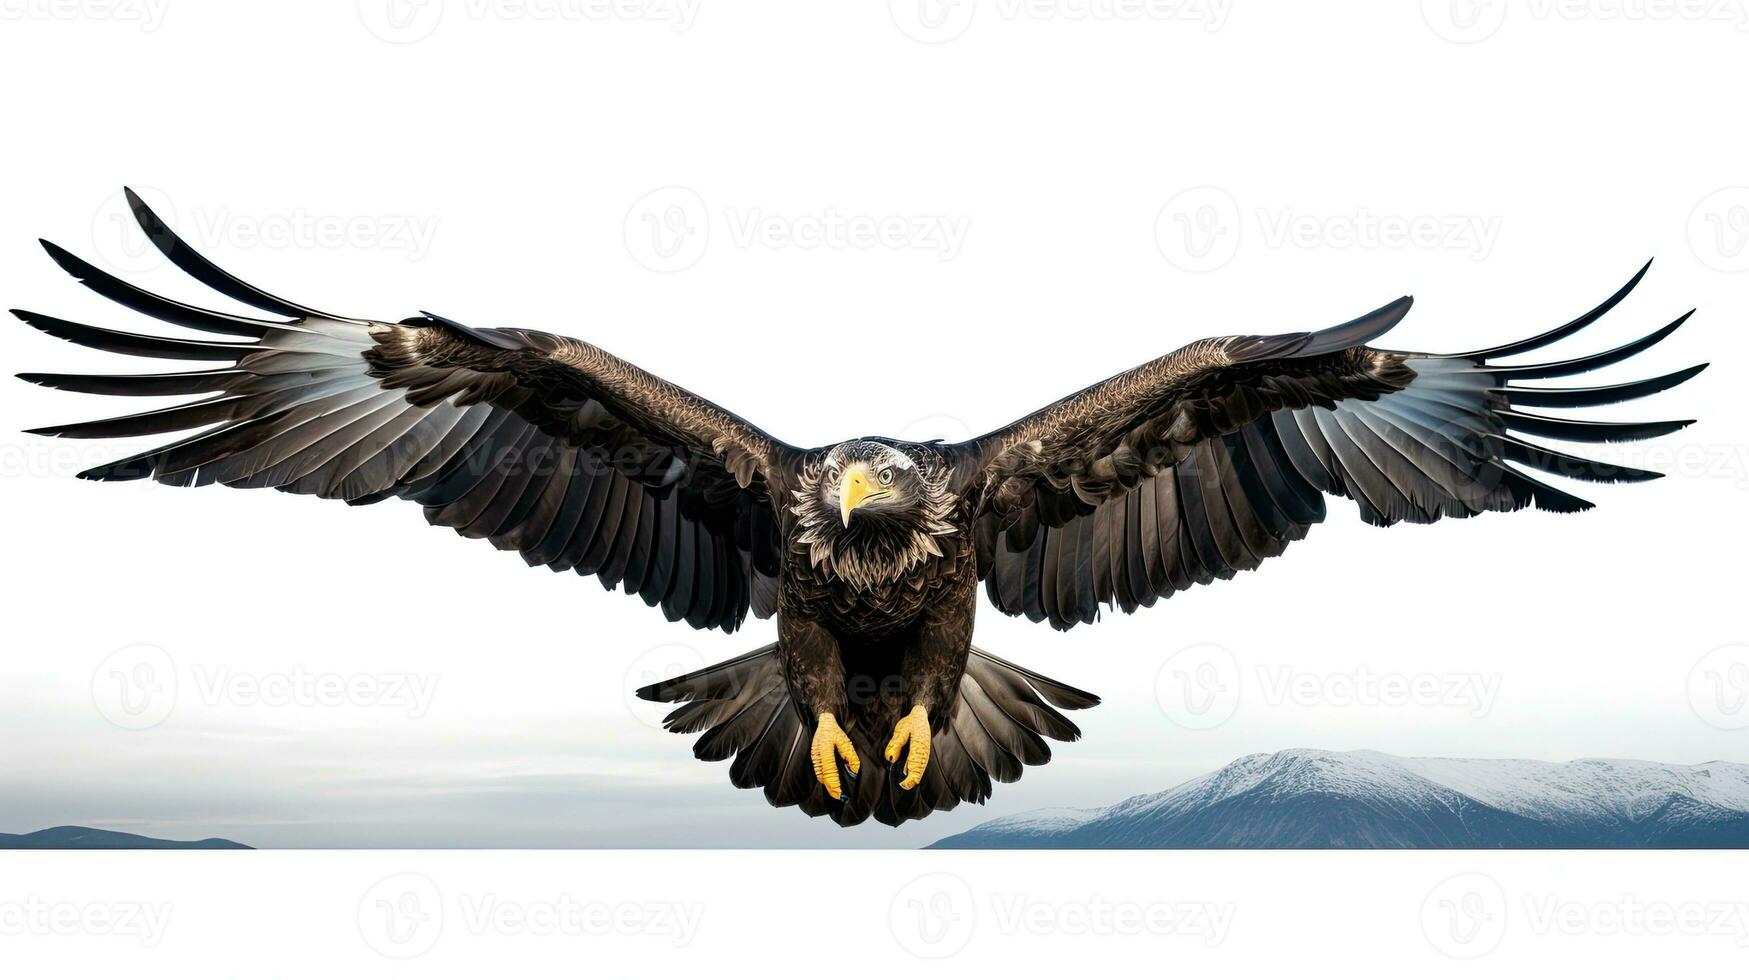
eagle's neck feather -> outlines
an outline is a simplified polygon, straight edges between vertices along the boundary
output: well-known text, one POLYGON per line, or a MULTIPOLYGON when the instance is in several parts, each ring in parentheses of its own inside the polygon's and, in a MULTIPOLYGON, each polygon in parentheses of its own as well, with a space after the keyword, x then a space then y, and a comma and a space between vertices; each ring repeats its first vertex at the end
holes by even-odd
POLYGON ((857 590, 871 590, 898 581, 931 559, 941 558, 948 543, 940 540, 960 533, 951 521, 956 502, 950 488, 952 469, 921 473, 924 490, 924 503, 915 513, 888 518, 863 517, 849 529, 841 524, 839 515, 824 505, 820 491, 821 468, 817 465, 805 466, 791 510, 797 519, 796 545, 805 548, 811 565, 823 573, 841 579, 857 590))

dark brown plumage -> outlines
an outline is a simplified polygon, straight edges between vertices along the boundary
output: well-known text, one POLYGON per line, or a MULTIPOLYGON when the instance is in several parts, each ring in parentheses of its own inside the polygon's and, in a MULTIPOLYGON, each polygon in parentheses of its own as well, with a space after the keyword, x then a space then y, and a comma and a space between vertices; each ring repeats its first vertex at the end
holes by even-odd
POLYGON ((809 450, 784 444, 730 413, 582 341, 530 331, 469 328, 430 313, 394 323, 335 316, 261 292, 199 257, 130 192, 129 201, 151 240, 179 267, 218 292, 284 319, 259 319, 204 310, 134 288, 46 242, 51 258, 91 288, 123 306, 219 337, 202 341, 134 335, 14 310, 28 324, 78 344, 128 355, 216 362, 205 370, 136 376, 20 375, 35 384, 103 395, 209 395, 189 405, 33 431, 77 439, 191 431, 169 445, 81 473, 84 478, 273 488, 367 504, 394 496, 421 504, 429 521, 520 553, 528 563, 595 576, 698 628, 737 629, 748 615, 777 618, 778 641, 738 659, 640 690, 647 699, 684 702, 668 716, 670 729, 696 735, 699 759, 728 760, 734 785, 763 788, 768 801, 852 824, 870 817, 893 824, 989 796, 992 787, 1050 759, 1047 739, 1074 740, 1080 732, 1057 709, 1089 708, 1097 699, 971 647, 978 582, 996 609, 1065 629, 1260 565, 1325 518, 1325 494, 1353 498, 1364 520, 1382 526, 1526 507, 1573 512, 1591 504, 1530 474, 1535 471, 1588 481, 1642 481, 1658 474, 1599 463, 1526 441, 1524 434, 1581 442, 1650 438, 1688 423, 1591 423, 1524 411, 1610 404, 1662 391, 1698 373, 1704 365, 1646 381, 1597 387, 1541 388, 1519 382, 1578 374, 1634 355, 1669 335, 1687 316, 1639 341, 1590 357, 1526 365, 1497 364, 1580 331, 1618 304, 1647 270, 1585 316, 1529 340, 1455 356, 1366 347, 1407 313, 1409 298, 1321 332, 1209 338, 1093 386, 984 437, 953 445, 866 438, 809 450))

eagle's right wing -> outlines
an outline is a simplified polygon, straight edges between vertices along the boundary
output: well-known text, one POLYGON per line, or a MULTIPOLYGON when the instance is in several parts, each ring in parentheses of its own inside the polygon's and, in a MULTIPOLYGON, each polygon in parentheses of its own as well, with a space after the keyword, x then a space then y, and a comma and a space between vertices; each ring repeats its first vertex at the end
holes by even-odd
POLYGON ((1408 297, 1341 326, 1318 332, 1209 338, 1107 380, 981 438, 952 447, 978 494, 978 564, 996 608, 1064 629, 1096 619, 1102 605, 1131 612, 1180 590, 1256 568, 1325 518, 1325 494, 1351 498, 1369 524, 1429 521, 1532 506, 1557 512, 1587 509, 1589 502, 1531 476, 1533 470, 1589 481, 1635 481, 1659 474, 1584 459, 1528 440, 1533 435, 1573 442, 1611 442, 1648 438, 1680 429, 1688 422, 1613 423, 1545 416, 1524 409, 1586 407, 1625 401, 1672 387, 1700 372, 1702 365, 1643 381, 1592 387, 1536 387, 1522 381, 1575 375, 1621 361, 1661 341, 1687 319, 1686 315, 1641 339, 1599 354, 1538 364, 1500 364, 1499 359, 1532 351, 1578 332, 1616 305, 1644 275, 1646 269, 1584 317, 1526 340, 1455 356, 1379 349, 1365 345, 1396 324, 1410 307, 1408 297))
POLYGON ((153 479, 168 484, 267 487, 364 504, 395 496, 422 504, 428 521, 518 552, 530 564, 591 574, 698 628, 736 629, 750 609, 761 617, 772 614, 781 551, 772 496, 782 490, 773 474, 792 449, 718 406, 578 340, 523 330, 475 330, 430 314, 396 323, 333 316, 265 293, 220 270, 178 238, 130 190, 128 198, 147 235, 178 267, 226 296, 290 320, 261 319, 200 309, 138 289, 45 242, 53 260, 102 296, 166 322, 224 336, 224 341, 134 335, 17 310, 15 315, 45 332, 88 347, 130 355, 220 363, 217 369, 129 376, 24 374, 26 381, 72 391, 121 395, 211 395, 203 400, 118 418, 35 429, 36 433, 75 438, 110 438, 198 430, 174 443, 79 474, 93 480, 153 479))

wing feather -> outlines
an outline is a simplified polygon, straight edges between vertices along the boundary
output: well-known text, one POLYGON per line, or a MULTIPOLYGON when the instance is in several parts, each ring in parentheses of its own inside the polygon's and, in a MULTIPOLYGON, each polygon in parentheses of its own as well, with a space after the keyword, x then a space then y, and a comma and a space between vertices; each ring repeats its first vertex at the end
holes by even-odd
POLYGON ((1524 340, 1456 356, 1364 347, 1408 311, 1407 298, 1326 332, 1208 339, 1098 384, 1000 430, 951 448, 974 474, 979 539, 994 542, 993 553, 979 566, 996 607, 1065 629, 1097 618, 1100 605, 1132 611, 1184 589, 1258 567, 1325 518, 1325 494, 1353 499, 1364 521, 1383 526, 1528 507, 1566 513, 1590 508, 1590 502, 1528 474, 1530 470, 1588 482, 1639 482, 1657 477, 1652 471, 1611 465, 1530 443, 1527 434, 1581 443, 1648 439, 1678 430, 1690 422, 1601 422, 1533 414, 1521 406, 1572 407, 1611 404, 1667 390, 1697 375, 1705 364, 1638 382, 1570 388, 1529 387, 1518 380, 1574 375, 1620 362, 1662 342, 1688 319, 1688 313, 1648 335, 1597 354, 1527 365, 1500 365, 1495 359, 1525 353, 1580 332, 1621 302, 1646 273, 1643 267, 1625 286, 1583 316, 1524 340))
POLYGON ((365 504, 397 496, 422 505, 427 521, 520 553, 526 562, 598 577, 699 628, 735 629, 750 611, 769 616, 782 552, 774 513, 787 489, 783 476, 796 451, 720 408, 579 340, 528 331, 473 328, 429 313, 396 323, 333 316, 252 287, 196 253, 130 191, 127 202, 150 240, 181 270, 222 294, 285 320, 208 310, 136 287, 47 242, 49 257, 90 289, 126 308, 178 326, 223 336, 213 340, 128 333, 23 311, 13 312, 41 331, 95 349, 128 356, 223 362, 212 370, 133 376, 36 373, 21 376, 32 383, 78 392, 123 395, 202 395, 198 401, 98 421, 40 428, 39 434, 99 438, 189 432, 177 440, 79 474, 97 481, 150 478, 169 484, 268 487, 365 504))

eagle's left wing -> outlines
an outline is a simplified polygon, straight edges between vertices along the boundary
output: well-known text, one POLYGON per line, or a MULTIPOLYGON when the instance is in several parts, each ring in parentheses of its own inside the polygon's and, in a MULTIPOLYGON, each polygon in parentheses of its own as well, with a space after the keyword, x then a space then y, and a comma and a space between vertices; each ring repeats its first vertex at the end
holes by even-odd
POLYGON ((1578 442, 1612 442, 1655 437, 1689 422, 1595 423, 1533 414, 1524 407, 1585 407, 1625 401, 1669 388, 1697 374, 1705 364, 1644 381, 1596 387, 1552 388, 1521 385, 1519 381, 1574 375, 1626 359, 1670 335, 1688 315, 1630 344, 1590 356, 1539 364, 1500 365, 1496 359, 1535 350, 1580 331, 1616 305, 1644 276, 1645 269, 1589 314, 1527 340, 1466 354, 1443 355, 1376 349, 1365 345, 1395 325, 1410 308, 1408 296, 1347 324, 1319 332, 1206 339, 1081 391, 1007 427, 951 448, 979 505, 976 531, 980 572, 996 608, 1065 629, 1095 620, 1102 605, 1131 612, 1185 588, 1256 568, 1325 517, 1324 493, 1352 498, 1367 522, 1384 526, 1524 508, 1577 512, 1592 504, 1527 474, 1528 469, 1589 481, 1638 481, 1661 474, 1584 459, 1527 441, 1520 433, 1578 442))
POLYGON ((395 496, 421 504, 429 521, 519 552, 529 564, 593 575, 698 628, 736 629, 750 609, 762 617, 773 612, 781 551, 773 499, 782 493, 779 462, 794 451, 737 416, 580 340, 529 331, 469 328, 430 314, 394 323, 335 316, 268 294, 222 271, 177 238, 130 190, 129 201, 148 237, 176 266, 222 294, 288 320, 242 316, 202 309, 138 289, 45 242, 52 259, 94 291, 131 309, 223 340, 131 334, 17 310, 16 316, 52 335, 99 350, 146 357, 217 363, 213 369, 126 376, 24 374, 24 380, 65 390, 116 395, 208 395, 191 403, 100 421, 45 427, 32 432, 75 438, 116 438, 194 430, 175 442, 78 474, 94 480, 152 479, 172 485, 267 487, 364 504, 395 496))

